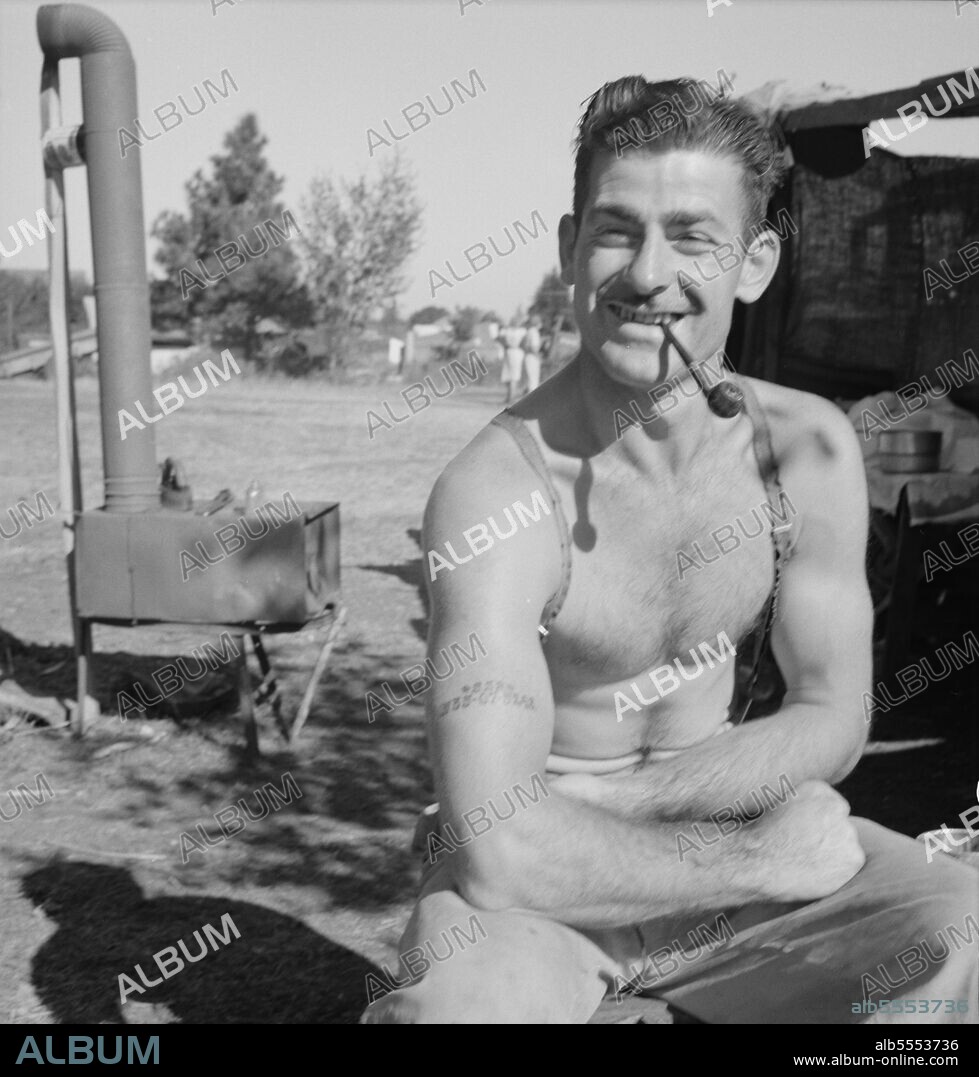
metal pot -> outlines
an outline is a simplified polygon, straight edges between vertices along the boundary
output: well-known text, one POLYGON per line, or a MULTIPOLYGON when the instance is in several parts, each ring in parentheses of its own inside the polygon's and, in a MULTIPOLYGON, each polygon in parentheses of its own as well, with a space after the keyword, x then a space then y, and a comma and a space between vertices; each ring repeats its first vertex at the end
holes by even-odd
POLYGON ((881 470, 890 473, 923 473, 939 471, 942 443, 942 431, 918 431, 887 431, 879 434, 879 462, 881 470))

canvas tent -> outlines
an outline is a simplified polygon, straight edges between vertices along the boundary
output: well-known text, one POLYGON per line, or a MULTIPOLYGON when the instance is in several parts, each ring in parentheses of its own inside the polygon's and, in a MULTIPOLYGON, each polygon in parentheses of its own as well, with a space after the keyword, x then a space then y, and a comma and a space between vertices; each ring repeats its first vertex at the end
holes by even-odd
MULTIPOLYGON (((897 117, 899 109, 926 96, 936 112, 952 103, 940 124, 979 115, 979 80, 973 69, 929 79, 915 86, 858 98, 828 86, 790 98, 779 84, 769 84, 749 97, 778 119, 786 136, 793 166, 767 217, 787 209, 799 232, 784 240, 780 267, 766 294, 754 305, 738 308, 727 349, 741 372, 834 399, 852 400, 875 392, 897 388, 953 359, 964 365, 963 352, 979 349, 979 274, 948 287, 934 286, 926 299, 925 271, 945 264, 960 278, 965 271, 957 251, 979 238, 979 160, 962 157, 904 157, 876 145, 866 154, 862 129, 875 120, 897 117), (951 78, 960 89, 949 93, 951 78)), ((950 394, 954 402, 979 415, 979 378, 974 378, 950 394)), ((889 125, 895 135, 906 130, 896 118, 889 125)))

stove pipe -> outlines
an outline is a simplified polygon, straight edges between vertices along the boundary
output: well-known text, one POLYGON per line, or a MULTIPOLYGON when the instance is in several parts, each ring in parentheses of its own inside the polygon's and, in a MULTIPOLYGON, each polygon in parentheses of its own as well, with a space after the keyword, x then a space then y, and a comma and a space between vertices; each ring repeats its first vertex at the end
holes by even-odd
POLYGON ((136 417, 136 402, 153 409, 150 357, 150 312, 139 150, 131 145, 123 158, 120 146, 120 128, 131 130, 138 115, 134 61, 127 41, 115 23, 96 10, 79 4, 42 5, 37 14, 38 39, 46 61, 80 57, 83 121, 79 142, 87 168, 97 320, 98 366, 106 512, 135 513, 159 509, 160 499, 153 427, 127 430, 125 441, 121 438, 119 412, 123 408, 136 417))

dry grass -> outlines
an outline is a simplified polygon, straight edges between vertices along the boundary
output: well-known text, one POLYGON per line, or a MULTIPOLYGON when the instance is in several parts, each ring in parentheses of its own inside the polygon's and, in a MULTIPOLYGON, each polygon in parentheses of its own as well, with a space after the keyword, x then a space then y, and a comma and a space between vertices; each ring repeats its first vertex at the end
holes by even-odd
MULTIPOLYGON (((143 997, 166 1006, 161 1019, 204 1021, 351 1020, 364 1005, 363 981, 371 963, 390 959, 417 881, 407 847, 416 814, 430 793, 420 705, 410 704, 368 726, 363 694, 423 655, 425 620, 419 550, 412 535, 439 470, 499 408, 497 385, 464 390, 368 441, 366 410, 399 397, 400 382, 360 388, 243 379, 219 385, 157 424, 157 456, 176 455, 200 498, 257 478, 268 495, 341 501, 343 588, 349 619, 297 749, 286 752, 263 710, 263 760, 253 768, 242 758, 242 735, 225 709, 193 721, 119 721, 112 688, 202 641, 187 631, 96 629, 96 691, 105 714, 81 743, 7 715, 0 772, 0 804, 11 814, 5 791, 44 773, 56 797, 0 827, 5 936, 0 968, 0 1021, 119 1020, 117 976, 200 926, 231 910, 243 938, 143 997), (181 865, 178 836, 202 823, 215 834, 213 812, 291 771, 303 798, 181 865)), ((73 680, 64 565, 58 521, 48 520, 0 545, 0 668, 34 695, 71 694, 73 680)), ((9 532, 6 508, 41 491, 58 504, 52 385, 41 381, 5 383, 0 401, 0 511, 9 532)), ((286 715, 293 716, 319 646, 316 632, 273 637, 268 646, 284 690, 286 715)), ((96 382, 84 378, 78 385, 85 504, 102 503, 96 382)), ((147 1006, 135 1002, 124 1012, 146 1016, 147 1006)))

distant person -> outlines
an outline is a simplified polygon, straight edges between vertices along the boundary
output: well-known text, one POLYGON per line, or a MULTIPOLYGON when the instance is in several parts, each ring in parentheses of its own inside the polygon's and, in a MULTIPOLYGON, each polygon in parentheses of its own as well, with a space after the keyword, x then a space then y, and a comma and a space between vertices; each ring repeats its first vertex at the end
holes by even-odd
POLYGON ((543 345, 541 333, 542 320, 539 316, 533 315, 526 324, 526 333, 523 341, 524 357, 524 366, 526 377, 526 392, 532 392, 539 386, 543 345))
POLYGON ((400 374, 403 368, 405 345, 399 338, 393 337, 389 337, 388 344, 388 360, 389 366, 395 367, 398 374, 400 374))
POLYGON ((504 346, 504 358, 501 379, 506 386, 505 404, 509 404, 521 380, 524 358, 524 352, 522 346, 526 333, 525 328, 519 324, 517 319, 513 317, 509 326, 501 331, 500 338, 504 346))

